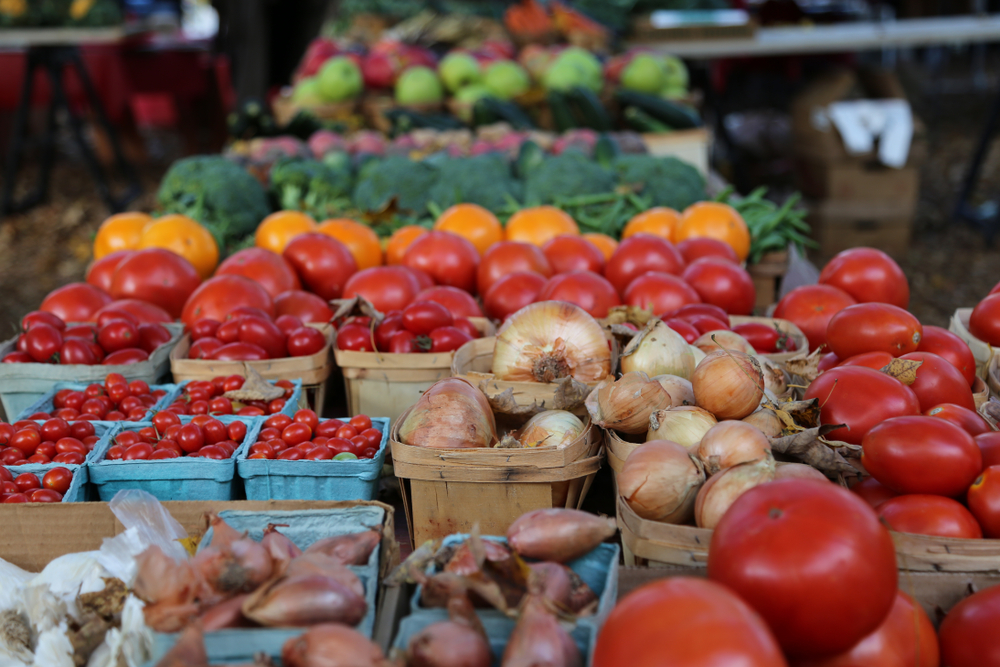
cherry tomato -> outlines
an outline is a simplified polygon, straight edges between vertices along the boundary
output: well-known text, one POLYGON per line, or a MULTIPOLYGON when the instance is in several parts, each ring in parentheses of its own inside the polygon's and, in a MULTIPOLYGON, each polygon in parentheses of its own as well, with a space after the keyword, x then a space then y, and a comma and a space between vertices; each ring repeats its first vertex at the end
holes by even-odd
POLYGON ((94 365, 98 363, 98 359, 87 342, 78 338, 68 338, 65 339, 59 352, 59 363, 65 365, 94 365))
POLYGON ((39 431, 43 440, 56 441, 62 438, 71 436, 71 427, 65 420, 59 419, 50 419, 42 424, 39 431))
POLYGON ((263 409, 256 406, 246 406, 237 411, 236 415, 247 417, 262 416, 266 413, 263 409))
POLYGON ((168 329, 162 325, 157 323, 143 323, 138 326, 137 330, 139 337, 139 347, 148 353, 151 354, 161 346, 169 342, 172 337, 168 329))
POLYGON ((748 322, 732 326, 732 330, 740 335, 749 342, 758 353, 772 353, 786 350, 790 339, 782 334, 776 327, 767 325, 760 322, 748 322))
POLYGON ((28 354, 22 351, 16 351, 6 354, 3 358, 1 363, 34 363, 34 359, 28 354))
POLYGON ((94 425, 84 422, 75 423, 70 426, 71 431, 70 435, 82 441, 86 437, 94 436, 96 432, 94 425))
POLYGON ((829 322, 838 312, 857 303, 851 296, 839 288, 828 285, 812 285, 795 288, 783 297, 775 307, 773 317, 787 320, 793 322, 808 337, 810 349, 814 350, 827 342, 827 330, 829 322))
POLYGON ((312 430, 307 424, 295 422, 285 427, 281 433, 281 439, 285 441, 289 446, 295 446, 308 441, 312 436, 312 430))
POLYGON ((581 271, 553 276, 547 283, 537 298, 538 302, 548 300, 569 302, 578 306, 596 318, 606 317, 610 309, 622 304, 617 291, 609 280, 593 272, 581 271))
POLYGON ((361 414, 353 417, 349 420, 349 424, 357 430, 360 433, 368 429, 372 428, 372 420, 366 415, 361 414))
POLYGON ((469 341, 474 339, 466 333, 454 326, 437 328, 430 333, 431 345, 430 351, 435 353, 442 352, 451 352, 456 350, 469 341))
POLYGON ((444 306, 434 302, 417 302, 406 307, 402 313, 402 322, 405 329, 416 336, 427 335, 437 328, 452 326, 454 317, 444 306))
POLYGON ((650 310, 655 314, 674 311, 685 305, 690 304, 701 303, 701 298, 692 286, 680 277, 664 272, 650 271, 634 279, 627 287, 622 295, 624 304, 650 310))
POLYGON ((287 336, 297 329, 301 328, 305 326, 301 319, 293 315, 284 314, 277 317, 273 323, 287 336))
POLYGON ((241 389, 246 381, 244 377, 237 375, 233 375, 226 377, 223 383, 223 388, 224 392, 235 391, 241 389))
POLYGON ((413 303, 424 301, 435 302, 445 307, 456 319, 462 317, 482 317, 483 313, 475 299, 467 292, 458 288, 445 285, 440 285, 422 289, 413 300, 413 303))
POLYGON ((900 495, 879 483, 874 477, 868 477, 852 486, 850 490, 861 498, 873 508, 876 508, 887 500, 900 495))
POLYGON ((101 309, 97 315, 96 322, 98 329, 105 327, 106 325, 116 321, 125 321, 137 327, 140 321, 130 312, 115 308, 110 308, 106 307, 101 309))
POLYGON ((158 448, 153 451, 149 458, 151 460, 159 460, 179 458, 183 455, 174 449, 158 448))
POLYGON ((307 425, 310 429, 311 435, 318 425, 319 421, 317 414, 312 409, 302 409, 295 412, 292 418, 293 422, 301 423, 307 425))
POLYGON ((18 450, 26 457, 34 454, 38 446, 41 442, 41 437, 38 431, 31 429, 23 429, 15 433, 10 439, 9 444, 9 448, 18 450))
POLYGON ((178 432, 176 438, 177 442, 183 451, 189 454, 198 451, 204 446, 205 442, 204 434, 202 430, 198 425, 191 423, 182 426, 178 432))
POLYGON ((44 474, 42 481, 42 486, 47 489, 50 489, 64 495, 69 491, 73 476, 72 472, 65 468, 57 467, 44 474))
POLYGON ((918 352, 927 352, 939 355, 958 369, 971 387, 975 382, 975 359, 967 343, 953 333, 940 327, 929 325, 924 325, 918 352))
POLYGON ((221 441, 228 439, 228 430, 226 425, 216 419, 211 419, 200 427, 203 433, 205 444, 215 444, 221 441))
POLYGON ((314 429, 314 433, 316 436, 329 437, 335 437, 337 431, 345 424, 341 421, 336 419, 328 419, 319 422, 318 426, 314 429))
POLYGON ((148 360, 149 356, 146 351, 138 348, 126 348, 112 353, 106 356, 102 362, 105 365, 123 365, 137 363, 148 360))
MULTIPOLYGON (((9 471, 5 467, 0 467, 0 483, 7 482, 13 482, 13 477, 9 471)), ((2 487, 0 487, 0 490, 2 490, 2 487)))
MULTIPOLYGON (((493 282, 482 298, 486 314, 491 318, 503 320, 520 309, 535 302, 547 283, 547 278, 542 274, 530 271, 519 271, 502 276, 493 282)), ((536 246, 528 246, 536 250, 536 246)))
POLYGON ((58 354, 63 345, 64 339, 59 329, 43 323, 39 323, 31 327, 27 333, 23 334, 27 352, 35 362, 44 363, 55 363, 58 359, 58 354))
POLYGON ((338 330, 337 337, 337 349, 344 350, 372 352, 375 351, 372 345, 372 337, 367 327, 352 323, 344 325, 338 330))
POLYGON ((61 502, 63 498, 63 494, 50 489, 37 489, 30 494, 29 501, 35 503, 54 503, 61 502))
POLYGON ((83 443, 75 438, 67 437, 68 438, 63 438, 56 442, 55 448, 57 453, 70 453, 75 452, 85 456, 87 452, 87 448, 83 444, 83 443))
POLYGON ((214 338, 220 326, 220 322, 216 320, 208 318, 203 318, 195 321, 188 329, 192 341, 197 341, 206 338, 214 338))
POLYGON ((605 266, 604 275, 619 294, 623 294, 630 283, 639 276, 651 271, 662 272, 679 276, 684 270, 684 260, 673 244, 666 240, 653 235, 640 233, 622 240, 605 266))
POLYGON ((926 415, 948 420, 962 428, 974 438, 982 434, 995 432, 989 423, 975 411, 958 405, 945 403, 938 405, 925 412, 926 415))
POLYGON ((230 458, 230 454, 224 449, 216 445, 207 445, 197 452, 198 457, 216 460, 225 460, 230 458))
POLYGON ((14 483, 20 492, 24 493, 41 488, 41 482, 35 474, 31 473, 24 473, 14 478, 14 483))
POLYGON ((128 348, 139 348, 141 344, 136 323, 123 319, 114 319, 103 325, 98 331, 98 342, 105 351, 109 353, 128 348))
POLYGON ((185 452, 175 440, 170 438, 163 438, 156 443, 155 450, 170 450, 175 452, 179 456, 183 456, 185 452))
POLYGON ((342 437, 334 437, 329 440, 326 445, 335 455, 341 453, 354 453, 354 447, 350 440, 342 437))
POLYGON ((226 415, 233 414, 233 408, 232 401, 229 399, 221 396, 212 399, 209 403, 209 410, 210 414, 226 415))
POLYGON ((875 302, 891 304, 901 308, 906 308, 909 302, 910 292, 907 278, 896 262, 883 252, 873 248, 852 248, 838 254, 826 264, 820 274, 818 283, 838 287, 860 303, 875 302))
POLYGON ((469 319, 462 317, 454 319, 453 327, 461 331, 466 334, 472 339, 481 338, 481 333, 469 319))
POLYGON ((338 429, 336 433, 336 437, 346 440, 349 440, 359 434, 358 433, 357 429, 352 426, 348 424, 343 426, 338 429))
POLYGON ((277 455, 277 459, 282 460, 301 460, 304 456, 302 451, 297 448, 290 448, 280 451, 277 455))
POLYGON ((900 496, 884 501, 878 508, 878 514, 892 530, 897 532, 954 538, 979 539, 983 537, 983 533, 973 514, 958 502, 950 498, 934 495, 913 494, 900 496))
POLYGON ((1000 586, 986 588, 966 598, 953 607, 941 623, 939 630, 939 638, 941 650, 941 666, 946 667, 984 667, 988 665, 1000 664, 1000 645, 994 630, 1000 622, 1000 586))
POLYGON ((151 420, 158 433, 164 433, 169 426, 181 424, 180 418, 174 413, 167 411, 163 411, 155 413, 151 420))
POLYGON ((951 403, 975 411, 975 402, 970 387, 958 369, 938 355, 926 352, 915 352, 901 356, 902 359, 922 362, 916 373, 916 379, 910 386, 920 402, 922 411, 926 411, 941 403, 951 403))
POLYGON ((703 315, 686 316, 686 320, 698 331, 699 336, 712 331, 725 330, 729 330, 728 320, 720 320, 714 317, 703 315))
POLYGON ((677 333, 681 335, 689 344, 693 343, 702 334, 692 324, 684 320, 676 318, 665 320, 665 324, 677 333))
MULTIPOLYGON (((287 348, 289 356, 298 357, 309 356, 321 352, 325 347, 327 343, 326 337, 319 330, 309 327, 302 327, 290 333, 287 340, 287 348)), ((368 330, 364 329, 365 333, 368 334, 368 330)))
POLYGON ((30 501, 27 495, 20 493, 15 493, 13 494, 9 494, 4 497, 2 501, 4 503, 26 503, 30 501))

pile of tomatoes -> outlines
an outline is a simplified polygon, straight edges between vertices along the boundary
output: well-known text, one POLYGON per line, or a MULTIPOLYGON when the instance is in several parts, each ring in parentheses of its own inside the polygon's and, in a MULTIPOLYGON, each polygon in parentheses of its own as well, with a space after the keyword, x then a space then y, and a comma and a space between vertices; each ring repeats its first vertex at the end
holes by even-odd
POLYGON ((78 324, 71 326, 54 314, 39 310, 25 315, 21 322, 21 333, 18 337, 15 351, 9 353, 1 360, 5 363, 36 363, 97 365, 125 365, 147 360, 153 351, 170 341, 172 334, 160 323, 142 323, 132 314, 124 310, 106 309, 98 315, 96 324, 78 324))
POLYGON ((318 353, 326 347, 326 338, 319 330, 305 325, 300 318, 293 315, 281 315, 275 318, 259 308, 248 306, 240 306, 233 309, 222 322, 209 318, 200 318, 190 325, 189 332, 192 342, 188 357, 194 359, 229 361, 246 361, 308 356, 318 353))
POLYGON ((467 317, 456 316, 443 305, 433 301, 417 301, 405 307, 402 311, 397 310, 389 311, 380 323, 371 329, 371 319, 366 317, 355 317, 348 320, 340 327, 337 337, 337 349, 370 352, 375 351, 392 353, 451 352, 481 335, 467 317))
POLYGON ((104 383, 92 383, 83 390, 62 389, 56 392, 53 398, 53 409, 52 413, 40 412, 28 416, 33 420, 45 420, 56 418, 68 421, 85 420, 124 421, 142 421, 150 410, 167 392, 163 389, 152 390, 144 380, 127 381, 121 374, 113 373, 107 376, 104 383))
POLYGON ((45 473, 41 480, 33 473, 24 473, 14 477, 7 468, 0 467, 0 503, 27 503, 31 502, 44 503, 61 502, 71 485, 73 473, 68 469, 61 467, 54 468, 45 473))
POLYGON ((52 418, 40 424, 35 421, 23 420, 11 424, 0 422, 0 463, 9 466, 56 463, 65 464, 83 464, 88 453, 93 450, 98 440, 94 425, 88 421, 77 421, 71 424, 60 418, 52 418))
POLYGON ((383 434, 379 429, 373 428, 371 419, 365 415, 356 415, 346 422, 336 419, 320 420, 313 410, 300 410, 292 417, 282 414, 274 415, 267 419, 258 436, 258 441, 250 446, 248 459, 304 460, 339 460, 372 459, 378 454, 383 434))
POLYGON ((268 401, 259 401, 235 402, 224 396, 225 392, 236 391, 242 388, 246 379, 238 374, 225 377, 219 376, 207 381, 192 381, 186 384, 180 396, 165 409, 180 415, 233 415, 252 417, 276 414, 284 410, 286 403, 293 395, 295 387, 291 380, 278 380, 274 382, 275 386, 284 390, 284 396, 268 401))
POLYGON ((712 331, 731 330, 740 335, 753 346, 756 352, 763 354, 795 351, 797 347, 796 341, 774 327, 758 322, 741 323, 730 327, 728 314, 717 306, 709 304, 688 304, 676 310, 664 313, 660 317, 668 326, 683 337, 688 343, 692 343, 701 336, 712 331))
POLYGON ((247 434, 247 423, 237 420, 227 425, 207 415, 198 415, 188 424, 182 424, 178 415, 170 411, 161 411, 152 417, 152 425, 119 433, 105 455, 105 460, 148 460, 171 459, 185 456, 219 460, 230 459, 247 434))
POLYGON ((1000 346, 1000 282, 992 288, 986 297, 978 303, 971 313, 969 324, 969 332, 978 339, 983 341, 993 346, 1000 346))

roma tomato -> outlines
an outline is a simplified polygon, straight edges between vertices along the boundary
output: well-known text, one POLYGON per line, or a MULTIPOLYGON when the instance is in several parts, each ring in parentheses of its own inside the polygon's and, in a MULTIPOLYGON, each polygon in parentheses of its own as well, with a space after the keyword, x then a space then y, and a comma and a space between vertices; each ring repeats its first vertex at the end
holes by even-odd
POLYGON ((187 358, 194 359, 207 359, 213 353, 223 346, 223 342, 218 339, 213 337, 199 339, 191 345, 187 358))
POLYGON ((827 341, 832 351, 843 359, 867 352, 880 351, 887 352, 897 357, 916 351, 922 337, 922 326, 912 314, 896 306, 880 303, 863 303, 850 306, 839 312, 830 320, 827 331, 827 341))
POLYGON ((817 370, 822 373, 835 367, 840 363, 840 360, 835 353, 830 352, 822 356, 822 357, 817 367, 817 370))
POLYGON ((492 245, 483 255, 477 271, 477 288, 479 294, 484 295, 488 293, 494 284, 506 276, 525 272, 538 274, 547 278, 554 274, 551 266, 541 249, 533 244, 510 241, 502 241, 492 245))
POLYGON ((392 334, 390 338, 386 351, 395 354, 407 354, 420 352, 422 351, 418 345, 417 336, 404 328, 392 334))
POLYGON ((179 317, 188 298, 202 282, 197 271, 189 261, 170 251, 159 248, 150 248, 135 252, 123 260, 116 269, 110 294, 116 299, 138 299, 157 305, 168 313, 173 318, 179 317))
POLYGON ((705 257, 717 257, 739 265, 740 261, 735 251, 729 244, 714 238, 706 237, 687 238, 675 245, 687 265, 705 257))
POLYGON ((142 362, 148 360, 149 356, 147 352, 139 348, 126 348, 112 353, 108 355, 103 359, 102 364, 107 365, 125 365, 142 362))
POLYGON ((456 318, 463 317, 483 317, 482 311, 472 296, 466 291, 453 287, 441 285, 424 289, 419 292, 413 302, 429 301, 441 304, 456 318))
POLYGON ((471 293, 476 290, 477 274, 480 258, 479 253, 471 242, 458 235, 442 231, 431 231, 415 239, 408 248, 404 256, 403 262, 405 266, 424 271, 433 279, 436 284, 456 287, 471 293))
POLYGON ((983 537, 983 533, 973 514, 957 501, 937 495, 911 494, 899 496, 888 500, 878 506, 878 514, 892 530, 898 532, 950 538, 979 539, 983 537))
POLYGON ((283 256, 295 270, 304 286, 324 299, 335 299, 341 297, 346 282, 358 269, 356 261, 346 245, 327 235, 318 233, 306 233, 295 237, 285 248, 283 256))
POLYGON ((840 253, 828 262, 821 272, 819 278, 819 283, 837 287, 850 295, 859 303, 877 302, 891 304, 904 309, 908 306, 910 295, 909 285, 905 275, 895 261, 882 251, 872 248, 853 248, 840 253))
POLYGON ((275 318, 274 323, 286 336, 292 332, 304 326, 304 323, 297 317, 290 315, 282 315, 275 318))
POLYGON ((172 337, 170 331, 160 324, 151 323, 147 324, 140 324, 137 330, 139 337, 139 347, 148 353, 151 354, 162 345, 168 343, 172 337))
POLYGON ((1000 465, 1000 432, 995 432, 986 433, 973 437, 977 445, 980 449, 983 459, 984 468, 995 465, 1000 465))
POLYGON ((337 348, 341 350, 362 351, 371 352, 375 351, 373 346, 371 333, 367 327, 357 324, 347 324, 338 329, 336 342, 337 348))
POLYGON ((401 312, 397 311, 388 313, 376 327, 374 332, 375 344, 378 350, 385 351, 388 349, 389 341, 393 334, 403 329, 402 318, 401 312))
POLYGON ((353 275, 348 279, 344 288, 343 298, 348 299, 361 296, 368 300, 379 311, 384 313, 395 310, 401 310, 414 301, 421 288, 413 273, 402 267, 388 266, 364 269, 353 275))
POLYGON ((668 241, 653 235, 640 233, 622 240, 605 267, 604 275, 618 294, 622 294, 633 280, 651 270, 680 276, 684 269, 684 261, 674 245, 668 241))
POLYGON ((279 254, 263 248, 246 248, 235 253, 224 260, 215 271, 215 275, 240 275, 255 281, 263 287, 273 299, 286 291, 301 289, 301 284, 297 275, 290 264, 279 254))
POLYGON ((64 340, 61 332, 56 328, 46 324, 37 324, 26 333, 21 335, 25 339, 26 352, 35 362, 44 363, 56 363, 58 359, 58 354, 63 345, 64 340))
POLYGON ((85 282, 74 282, 58 288, 49 293, 43 300, 39 309, 54 314, 65 322, 93 322, 97 312, 112 301, 111 296, 106 292, 85 282))
POLYGON ((605 262, 603 253, 592 243, 581 236, 568 234, 555 237, 544 244, 542 250, 555 274, 567 273, 575 271, 591 271, 600 274, 604 268, 605 262))
POLYGON ((463 317, 459 317, 454 320, 453 326, 461 331, 465 333, 473 339, 482 337, 481 333, 469 319, 463 317))
POLYGON ((975 402, 969 385, 958 369, 938 355, 927 352, 915 352, 903 355, 902 359, 922 362, 916 373, 916 379, 910 386, 920 401, 922 411, 926 411, 937 405, 944 403, 952 403, 975 411, 975 402))
POLYGON ((730 328, 727 323, 729 318, 722 320, 704 315, 691 315, 683 318, 688 322, 698 331, 700 335, 714 331, 725 330, 729 330, 730 328))
POLYGON ((1000 623, 1000 587, 994 586, 980 591, 966 598, 953 607, 941 623, 939 630, 939 639, 941 651, 941 663, 943 667, 982 667, 1000 664, 1000 639, 995 631, 1000 623))
POLYGON ((975 359, 967 343, 953 333, 943 328, 931 325, 924 325, 920 344, 917 351, 933 353, 943 358, 956 367, 971 387, 975 382, 975 359))
POLYGON ((728 314, 721 308, 717 306, 705 303, 696 303, 683 306, 675 311, 661 314, 660 318, 678 318, 690 320, 691 317, 700 316, 704 316, 713 318, 725 324, 728 329, 728 314))
POLYGON ((827 342, 827 328, 831 318, 846 307, 857 304, 852 297, 840 289, 827 285, 812 285, 795 288, 783 297, 776 306, 773 316, 793 322, 808 338, 811 351, 827 342))
POLYGON ((925 412, 926 415, 947 420, 961 427, 974 438, 982 434, 995 432, 989 423, 974 410, 961 406, 947 403, 938 405, 925 412))
POLYGON ((1000 346, 1000 293, 992 293, 985 298, 973 309, 969 322, 969 331, 973 336, 994 346, 1000 346))
POLYGON ((447 326, 435 329, 430 333, 431 345, 430 352, 450 352, 456 350, 467 342, 473 340, 472 336, 465 332, 453 326, 447 326))
POLYGON ((44 311, 32 311, 24 316, 21 320, 21 332, 27 332, 34 326, 38 324, 46 324, 55 328, 65 334, 67 326, 65 322, 54 314, 44 311))
POLYGON ((258 345, 244 342, 234 342, 222 346, 209 355, 208 359, 223 361, 241 361, 264 360, 269 358, 267 351, 258 345))
POLYGON ((452 326, 453 316, 445 307, 440 304, 432 302, 418 302, 410 305, 402 311, 402 324, 405 329, 417 336, 427 335, 437 328, 452 326))
POLYGON ((218 320, 207 318, 197 319, 192 325, 187 327, 189 333, 192 341, 197 341, 206 338, 215 338, 221 324, 218 320))
POLYGON ((861 461, 867 471, 883 485, 902 494, 933 494, 951 497, 960 497, 982 471, 982 455, 973 438, 961 428, 943 419, 921 416, 906 416, 889 419, 869 430, 863 440, 861 461))
POLYGON ((535 302, 547 283, 547 278, 540 273, 521 271, 505 275, 494 283, 485 293, 483 297, 484 308, 488 316, 502 321, 515 312, 535 302))
POLYGON ((846 424, 846 427, 837 429, 827 434, 830 439, 844 441, 853 444, 860 444, 866 433, 875 426, 892 417, 921 414, 919 402, 912 390, 892 377, 869 368, 850 366, 833 368, 824 372, 810 384, 805 394, 805 400, 818 399, 821 407, 821 424, 846 424))
POLYGON ((82 339, 78 338, 66 338, 59 352, 59 364, 72 365, 76 364, 85 365, 93 365, 98 363, 98 359, 88 343, 82 339))
POLYGON ((701 332, 690 323, 684 320, 676 318, 665 320, 665 324, 684 338, 687 343, 691 344, 701 336, 701 332))
POLYGON ((694 262, 685 269, 682 275, 683 279, 691 285, 704 302, 718 306, 729 314, 740 315, 749 315, 753 310, 756 300, 756 293, 752 279, 747 271, 741 267, 726 260, 718 258, 704 258, 694 262))
POLYGON ((314 328, 308 327, 302 327, 290 333, 287 339, 287 347, 289 356, 296 357, 309 356, 320 352, 326 345, 327 341, 323 334, 314 328))
POLYGON ((122 349, 140 347, 140 341, 136 325, 126 320, 114 320, 102 326, 98 333, 98 342, 105 351, 111 353, 122 349))
POLYGON ((897 497, 899 494, 884 486, 872 477, 867 477, 850 488, 851 491, 860 497, 873 508, 876 508, 887 500, 897 497))
POLYGON ((892 362, 894 358, 889 352, 876 351, 859 354, 838 362, 837 366, 862 366, 876 370, 880 370, 892 362))
POLYGON ((651 311, 655 314, 673 311, 687 304, 701 303, 701 299, 698 293, 686 282, 677 276, 661 272, 651 271, 634 279, 623 292, 623 300, 626 305, 639 307, 651 311))
POLYGON ((775 326, 771 326, 758 322, 746 322, 732 326, 732 330, 748 341, 758 353, 770 353, 794 350, 794 341, 780 331, 775 326))
POLYGON ((981 474, 970 487, 967 494, 967 502, 969 509, 981 528, 985 537, 992 539, 1000 538, 1000 466, 990 466, 985 468, 981 474))
POLYGON ((715 528, 709 548, 708 578, 730 588, 762 616, 789 658, 824 657, 846 651, 880 626, 892 607, 897 591, 896 555, 891 536, 870 507, 856 495, 833 484, 818 480, 784 479, 752 488, 738 497, 715 528))
POLYGON ((275 315, 280 316, 286 314, 296 316, 305 323, 327 323, 332 319, 333 313, 326 301, 314 294, 300 290, 290 290, 279 295, 274 299, 275 315))
POLYGON ((542 291, 538 296, 537 301, 543 301, 550 300, 567 302, 578 306, 596 318, 606 317, 610 308, 621 304, 618 294, 612 284, 606 279, 598 274, 586 271, 569 273, 557 275, 549 279, 542 291))
POLYGON ((134 252, 133 250, 118 250, 93 261, 88 267, 86 271, 85 278, 86 282, 100 289, 105 292, 110 293, 113 280, 114 273, 120 263, 134 252))
POLYGON ((126 313, 134 317, 137 325, 158 323, 163 324, 173 322, 174 318, 164 309, 152 303, 136 299, 119 299, 112 302, 97 312, 97 321, 101 323, 101 316, 108 311, 115 311, 119 313, 126 313))
POLYGON ((261 285, 245 277, 236 275, 224 275, 211 278, 199 286, 190 296, 183 308, 181 319, 185 325, 190 326, 200 319, 208 318, 223 322, 240 306, 247 306, 259 309, 271 320, 274 316, 274 308, 272 299, 261 285))
POLYGON ((265 350, 269 358, 273 359, 286 357, 288 353, 285 334, 270 320, 259 317, 246 316, 241 318, 239 330, 239 341, 256 345, 265 350))

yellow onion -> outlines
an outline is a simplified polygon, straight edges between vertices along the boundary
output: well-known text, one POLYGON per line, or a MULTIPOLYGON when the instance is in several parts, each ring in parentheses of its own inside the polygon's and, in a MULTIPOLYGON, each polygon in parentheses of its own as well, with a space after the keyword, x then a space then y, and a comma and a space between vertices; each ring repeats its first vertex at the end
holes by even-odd
POLYGON ((775 480, 795 478, 804 479, 813 479, 825 481, 830 481, 823 473, 809 465, 791 462, 779 462, 776 467, 775 480))
POLYGON ((685 448, 674 442, 658 440, 639 445, 627 458, 617 477, 618 490, 632 510, 642 518, 676 524, 688 522, 691 518, 697 493, 706 478, 699 461, 690 456, 685 448))
POLYGON ((707 355, 721 349, 742 352, 746 354, 755 354, 755 350, 751 344, 744 338, 735 332, 728 330, 715 330, 704 333, 691 344, 702 351, 707 355))
POLYGON ((674 408, 654 412, 650 417, 646 438, 647 442, 655 440, 667 440, 678 443, 689 450, 696 449, 702 438, 717 422, 714 416, 705 410, 696 406, 680 406, 674 408))
POLYGON ((642 433, 648 428, 649 418, 652 412, 670 407, 672 403, 672 396, 660 381, 651 380, 644 372, 628 372, 616 381, 606 377, 588 396, 584 402, 593 422, 602 428, 611 429, 630 434, 642 433))
POLYGON ((569 412, 560 410, 548 410, 540 413, 531 418, 521 430, 518 439, 522 446, 526 448, 547 447, 565 448, 581 436, 584 430, 584 424, 578 417, 569 412))
POLYGON ((756 427, 768 437, 771 438, 779 437, 783 429, 783 424, 775 412, 768 408, 761 407, 757 410, 746 417, 743 418, 742 421, 756 427))
POLYGON ((689 346, 683 337, 657 318, 651 318, 643 330, 632 339, 622 353, 621 368, 623 373, 638 371, 644 372, 651 377, 662 375, 675 375, 686 379, 690 378, 695 367, 694 357, 689 346))
POLYGON ((697 495, 695 506, 695 519, 697 527, 714 529, 732 504, 745 492, 759 485, 773 481, 775 477, 775 461, 768 451, 761 459, 744 463, 727 469, 720 473, 709 478, 697 495))
POLYGON ((719 419, 742 419, 756 410, 760 403, 764 390, 762 371, 756 359, 744 353, 720 350, 707 355, 695 370, 691 378, 697 405, 709 411, 719 419))
POLYGON ((513 314, 503 325, 497 335, 492 363, 492 372, 498 380, 552 383, 560 378, 569 377, 584 383, 597 382, 611 373, 611 356, 608 342, 600 323, 577 305, 555 301, 545 301, 531 304, 513 314))
POLYGON ((497 440, 496 425, 492 410, 485 395, 466 381, 458 378, 446 378, 433 384, 414 405, 399 428, 400 443, 408 445, 440 449, 451 449, 489 447, 497 440))
POLYGON ((690 380, 673 375, 664 374, 653 377, 652 379, 660 383, 666 390, 671 397, 671 403, 670 407, 675 407, 695 404, 694 394, 690 380))
POLYGON ((758 460, 771 450, 770 442, 764 434, 753 425, 740 421, 722 421, 707 431, 703 437, 697 451, 696 455, 705 467, 706 473, 710 476, 720 471, 749 461, 758 460))
POLYGON ((694 361, 695 368, 705 357, 707 354, 700 349, 692 345, 688 346, 692 354, 694 361))
POLYGON ((787 391, 787 381, 785 373, 779 366, 769 359, 759 356, 755 356, 756 361, 758 362, 761 368, 764 381, 765 390, 769 390, 776 396, 780 396, 787 391))

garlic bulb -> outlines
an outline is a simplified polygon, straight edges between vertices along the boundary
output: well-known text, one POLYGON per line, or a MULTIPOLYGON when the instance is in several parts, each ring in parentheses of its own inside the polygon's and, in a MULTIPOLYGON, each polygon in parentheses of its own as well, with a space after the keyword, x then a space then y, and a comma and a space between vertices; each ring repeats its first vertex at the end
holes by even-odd
POLYGON ((568 446, 582 435, 584 430, 584 423, 576 416, 569 412, 560 410, 548 410, 540 413, 531 418, 521 430, 518 439, 522 446, 526 448, 547 447, 564 448, 568 446))
POLYGON ((633 338, 622 353, 621 366, 623 373, 638 371, 644 372, 651 377, 667 374, 689 379, 695 368, 695 361, 690 347, 683 337, 657 318, 652 318, 641 332, 633 338))
POLYGON ((741 420, 744 422, 756 427, 766 436, 770 438, 775 438, 781 435, 783 428, 783 423, 774 411, 768 408, 762 407, 741 420))
POLYGON ((696 406, 680 406, 672 409, 655 411, 650 417, 646 440, 668 440, 679 444, 689 450, 696 450, 706 432, 718 423, 714 416, 705 410, 696 406))
POLYGON ((698 490, 704 482, 705 476, 700 463, 688 454, 687 450, 679 444, 668 441, 651 441, 639 446, 629 455, 617 477, 618 491, 632 510, 642 518, 676 524, 685 523, 691 519, 698 490))
POLYGON ((650 379, 644 372, 628 372, 616 381, 606 377, 588 396, 585 405, 594 423, 603 428, 611 429, 630 434, 638 434, 647 430, 650 416, 654 411, 668 408, 672 403, 672 396, 660 382, 650 379))
POLYGON ((670 407, 676 407, 686 405, 695 405, 695 398, 691 382, 687 379, 672 375, 659 375, 652 378, 663 386, 671 396, 671 403, 670 407))
POLYGON ((725 421, 719 423, 706 432, 699 445, 696 455, 705 467, 707 474, 711 476, 723 470, 745 462, 759 459, 771 451, 770 441, 760 430, 750 424, 740 421, 725 421))
POLYGON ((751 344, 744 338, 735 332, 728 330, 717 330, 704 333, 691 344, 703 351, 706 355, 721 349, 742 352, 746 354, 755 354, 755 350, 751 344))
POLYGON ((695 506, 695 520, 698 527, 703 528, 714 529, 732 504, 745 492, 759 485, 773 481, 775 477, 775 461, 768 451, 761 459, 740 464, 711 477, 698 493, 695 506))

